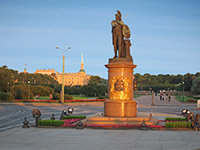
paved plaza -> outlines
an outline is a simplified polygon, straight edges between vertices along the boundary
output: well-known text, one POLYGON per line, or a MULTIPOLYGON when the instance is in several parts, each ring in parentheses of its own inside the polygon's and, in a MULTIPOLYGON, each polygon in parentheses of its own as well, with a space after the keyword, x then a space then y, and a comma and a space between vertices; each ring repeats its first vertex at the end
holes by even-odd
MULTIPOLYGON (((145 130, 145 131, 133 129, 134 130, 112 130, 84 129, 70 129, 48 128, 36 128, 32 127, 26 129, 19 127, 11 129, 0 132, 0 150, 53 150, 57 149, 62 150, 193 150, 200 149, 200 131, 174 131, 152 130, 145 130)), ((194 108, 196 104, 183 104, 177 101, 172 97, 172 100, 170 102, 164 101, 159 101, 159 97, 155 97, 155 106, 151 106, 151 96, 143 96, 136 99, 139 103, 139 109, 143 107, 150 110, 155 107, 167 107, 169 110, 171 107, 183 105, 183 107, 189 105, 193 105, 194 108)), ((175 116, 177 115, 159 113, 160 108, 158 111, 152 115, 153 117, 163 119, 168 116, 175 116)), ((74 105, 95 105, 102 106, 103 103, 77 103, 74 105)), ((42 104, 26 104, 29 105, 44 105, 42 104)), ((47 104, 52 106, 54 104, 47 104)), ((147 111, 142 113, 149 113, 147 111)), ((199 110, 196 111, 199 112, 199 110)))
POLYGON ((54 129, 32 128, 25 129, 21 128, 15 128, 5 132, 1 132, 0 136, 0 140, 1 150, 36 150, 34 149, 42 150, 53 150, 57 149, 62 150, 191 150, 195 149, 200 148, 200 132, 192 131, 154 131, 150 130, 146 131, 136 130, 103 130, 85 129, 81 130, 75 129, 54 129))

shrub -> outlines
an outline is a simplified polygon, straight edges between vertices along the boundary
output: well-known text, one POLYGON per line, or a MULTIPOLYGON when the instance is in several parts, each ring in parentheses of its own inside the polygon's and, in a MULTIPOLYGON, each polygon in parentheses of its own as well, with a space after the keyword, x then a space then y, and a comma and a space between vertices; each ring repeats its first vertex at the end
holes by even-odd
POLYGON ((58 120, 39 120, 38 123, 39 126, 53 126, 58 127, 64 124, 64 121, 58 120))
POLYGON ((53 100, 60 100, 60 94, 58 93, 53 93, 52 96, 53 96, 53 100))
POLYGON ((39 86, 31 86, 31 93, 32 91, 33 95, 37 95, 40 94, 42 96, 48 96, 53 93, 54 93, 54 90, 50 87, 38 85, 39 86))
POLYGON ((15 98, 16 99, 27 99, 28 95, 28 91, 27 86, 21 85, 15 85, 11 88, 11 92, 15 98))
POLYGON ((166 116, 165 121, 186 121, 186 118, 177 118, 179 117, 175 118, 171 117, 167 117, 166 116))
POLYGON ((87 117, 85 116, 63 116, 62 120, 63 119, 85 119, 87 117))
POLYGON ((65 94, 64 97, 65 100, 73 100, 73 97, 71 95, 65 94))
POLYGON ((107 99, 109 97, 107 96, 101 96, 97 97, 97 99, 107 99))
MULTIPOLYGON (((54 100, 60 100, 60 93, 53 93, 52 95, 54 100)), ((64 97, 65 100, 73 100, 73 97, 71 95, 65 94, 64 97)))
POLYGON ((165 126, 167 127, 165 128, 191 128, 191 122, 166 122, 165 126))
POLYGON ((8 92, 9 93, 0 93, 0 100, 10 100, 14 99, 14 97, 12 93, 8 92))

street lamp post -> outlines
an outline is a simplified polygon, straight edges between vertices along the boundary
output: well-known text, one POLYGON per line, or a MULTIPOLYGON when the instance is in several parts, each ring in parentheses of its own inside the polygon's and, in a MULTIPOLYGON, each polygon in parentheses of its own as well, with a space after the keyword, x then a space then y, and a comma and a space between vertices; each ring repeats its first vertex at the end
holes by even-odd
POLYGON ((30 98, 30 81, 28 81, 28 101, 30 98))
POLYGON ((155 106, 154 101, 154 91, 152 91, 152 104, 150 105, 155 106))
POLYGON ((65 60, 65 52, 69 49, 71 49, 71 47, 68 47, 68 48, 64 50, 59 48, 60 47, 56 47, 56 49, 61 50, 63 54, 63 63, 62 76, 62 85, 61 98, 61 103, 64 103, 64 74, 65 60))
POLYGON ((9 82, 8 81, 7 85, 8 83, 7 92, 9 92, 9 82))
POLYGON ((184 82, 182 82, 183 88, 183 103, 184 101, 184 82))

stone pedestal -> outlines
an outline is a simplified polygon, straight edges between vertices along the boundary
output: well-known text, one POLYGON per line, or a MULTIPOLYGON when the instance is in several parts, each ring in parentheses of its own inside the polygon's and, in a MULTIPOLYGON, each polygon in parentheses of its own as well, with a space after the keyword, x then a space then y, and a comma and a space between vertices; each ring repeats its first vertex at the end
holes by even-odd
POLYGON ((104 103, 104 116, 111 117, 133 117, 137 116, 136 101, 131 100, 127 101, 110 100, 109 100, 104 103))
POLYGON ((130 60, 122 58, 117 58, 115 59, 110 59, 109 64, 105 65, 108 69, 108 82, 109 80, 108 87, 108 92, 109 96, 107 101, 105 102, 104 103, 104 116, 107 117, 136 117, 137 115, 136 101, 134 101, 133 92, 133 69, 137 66, 133 64, 132 58, 130 58, 130 60))
POLYGON ((158 121, 158 119, 152 117, 151 114, 147 115, 148 114, 143 115, 145 114, 138 114, 138 116, 136 117, 107 117, 103 116, 100 114, 96 114, 90 117, 87 117, 87 120, 83 121, 84 124, 88 124, 105 125, 141 125, 144 120, 147 126, 148 125, 157 125, 158 121))

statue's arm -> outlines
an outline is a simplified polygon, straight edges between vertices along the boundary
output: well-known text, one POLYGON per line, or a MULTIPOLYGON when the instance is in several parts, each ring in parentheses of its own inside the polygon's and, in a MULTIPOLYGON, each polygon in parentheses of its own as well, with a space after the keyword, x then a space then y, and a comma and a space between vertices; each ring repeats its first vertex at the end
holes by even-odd
POLYGON ((111 31, 113 34, 113 29, 114 29, 116 25, 114 19, 111 23, 112 27, 112 31, 111 31))
POLYGON ((111 22, 112 28, 116 26, 117 24, 117 22, 115 21, 113 21, 111 22))

